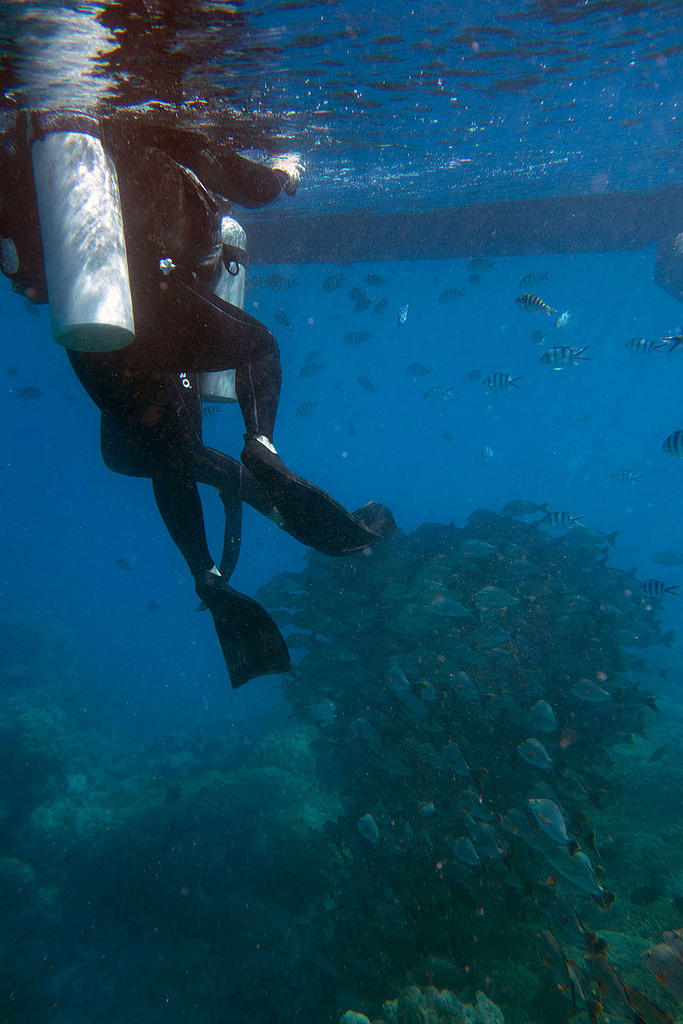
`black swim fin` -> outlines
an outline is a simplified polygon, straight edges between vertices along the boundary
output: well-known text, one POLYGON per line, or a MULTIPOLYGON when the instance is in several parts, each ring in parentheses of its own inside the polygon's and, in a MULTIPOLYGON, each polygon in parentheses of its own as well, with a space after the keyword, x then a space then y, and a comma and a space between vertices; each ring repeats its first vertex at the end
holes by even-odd
POLYGON ((370 501, 353 513, 354 517, 361 521, 364 525, 385 540, 394 534, 398 528, 392 513, 386 505, 374 501, 370 501))
POLYGON ((210 610, 233 688, 237 688, 256 677, 287 672, 291 666, 288 648, 277 626, 266 610, 253 599, 234 590, 220 577, 211 572, 206 572, 196 580, 196 593, 210 610))
POLYGON ((299 541, 325 554, 336 556, 346 555, 365 549, 382 539, 382 535, 367 527, 360 518, 352 514, 321 489, 289 470, 276 454, 255 438, 251 438, 246 441, 241 457, 243 463, 265 489, 274 503, 281 519, 283 528, 299 541))

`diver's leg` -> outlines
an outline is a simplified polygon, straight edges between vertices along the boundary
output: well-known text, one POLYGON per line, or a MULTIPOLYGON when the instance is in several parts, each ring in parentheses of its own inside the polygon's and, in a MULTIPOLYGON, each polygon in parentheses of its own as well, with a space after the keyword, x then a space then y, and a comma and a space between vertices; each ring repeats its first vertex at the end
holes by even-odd
POLYGON ((190 368, 202 370, 235 368, 235 391, 243 418, 247 437, 263 436, 272 441, 281 388, 281 368, 279 348, 274 335, 259 321, 232 304, 226 302, 206 289, 185 287, 185 308, 195 324, 201 323, 203 329, 192 334, 193 359, 198 361, 190 368))
POLYGON ((245 426, 245 440, 255 437, 265 438, 272 445, 281 386, 281 367, 279 349, 274 338, 271 343, 252 347, 245 359, 235 365, 235 391, 241 410, 245 426))
POLYGON ((275 337, 267 327, 242 309, 223 300, 201 284, 190 284, 171 274, 166 283, 163 302, 141 307, 139 317, 136 309, 136 341, 124 351, 126 361, 135 363, 146 372, 207 372, 236 369, 236 394, 243 416, 247 437, 263 435, 271 442, 280 394, 281 376, 279 350, 275 337))
MULTIPOLYGON (((110 416, 123 437, 135 444, 136 470, 152 478, 157 506, 170 535, 184 557, 195 580, 195 590, 211 613, 233 688, 257 676, 286 671, 290 665, 287 647, 275 623, 257 602, 233 590, 215 567, 207 545, 202 506, 193 471, 194 457, 202 451, 200 398, 196 382, 185 375, 180 385, 177 374, 182 364, 171 375, 145 365, 146 360, 129 351, 123 356, 68 353, 81 382, 105 415, 110 416)), ((225 464, 217 484, 225 486, 227 494, 238 494, 242 467, 225 456, 225 464)), ((226 565, 230 572, 239 549, 239 533, 235 532, 235 516, 233 512, 226 565)))
POLYGON ((208 446, 204 445, 192 454, 192 468, 195 479, 200 483, 204 483, 216 488, 222 500, 224 500, 224 494, 238 493, 244 501, 267 518, 273 513, 273 504, 266 491, 241 463, 224 453, 208 446))
POLYGON ((220 575, 229 580, 239 557, 241 540, 242 502, 246 501, 259 512, 268 517, 273 515, 274 507, 266 492, 244 466, 220 451, 204 446, 193 454, 191 463, 196 481, 215 487, 223 504, 225 515, 224 542, 222 556, 219 565, 220 575))
MULTIPOLYGON (((173 472, 158 474, 152 479, 158 507, 169 533, 183 555, 195 579, 195 591, 211 613, 233 689, 239 687, 254 677, 287 671, 291 665, 287 647, 276 624, 258 602, 232 589, 227 581, 236 561, 235 547, 230 548, 224 556, 228 577, 215 568, 206 540, 201 502, 195 480, 186 472, 179 473, 176 466, 173 472)), ((231 520, 234 540, 239 554, 239 534, 234 534, 235 524, 241 517, 232 515, 231 520)), ((234 492, 237 504, 242 506, 238 492, 234 492)))
POLYGON ((214 562, 209 552, 205 530, 202 506, 197 486, 193 478, 187 472, 178 472, 176 467, 171 467, 169 471, 164 473, 158 472, 153 478, 153 487, 157 506, 170 536, 185 559, 192 574, 195 578, 214 568, 214 562))
POLYGON ((171 305, 163 312, 164 330, 155 330, 147 349, 139 348, 140 358, 170 359, 183 357, 182 366, 188 371, 236 369, 236 392, 245 423, 245 445, 241 460, 268 493, 281 517, 283 527, 298 540, 327 554, 344 555, 366 548, 382 538, 319 488, 289 470, 279 457, 273 443, 273 432, 280 392, 281 374, 278 346, 273 335, 257 320, 211 293, 189 285, 170 276, 168 295, 171 305), (176 310, 173 324, 168 321, 169 309, 176 310), (184 298, 184 303, 178 304, 179 297, 184 298))
MULTIPOLYGON (((255 600, 231 588, 228 582, 238 561, 241 539, 242 490, 239 482, 251 476, 239 463, 215 450, 195 445, 188 447, 183 456, 182 491, 183 502, 179 504, 178 465, 176 461, 170 481, 168 475, 155 478, 155 493, 169 532, 183 553, 194 576, 196 593, 211 613, 233 689, 255 677, 287 671, 291 665, 287 647, 275 622, 255 600), (195 480, 215 486, 223 502, 225 513, 224 549, 218 569, 213 563, 206 544, 202 511, 195 480)), ((271 510, 272 506, 256 482, 252 481, 249 491, 263 511, 271 510)))

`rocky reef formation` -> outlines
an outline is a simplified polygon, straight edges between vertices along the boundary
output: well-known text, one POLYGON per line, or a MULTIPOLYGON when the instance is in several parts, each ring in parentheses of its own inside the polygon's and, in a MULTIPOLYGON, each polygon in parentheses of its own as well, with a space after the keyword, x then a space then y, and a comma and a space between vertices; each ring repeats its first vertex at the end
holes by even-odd
POLYGON ((0 716, 4 783, 0 800, 2 1020, 59 1024, 105 1019, 134 1024, 160 1019, 207 1024, 339 1024, 452 1024, 520 1024, 575 1015, 631 1020, 630 998, 647 1024, 665 1021, 675 1005, 683 871, 678 814, 681 773, 673 705, 659 715, 658 668, 644 657, 644 648, 672 642, 657 623, 662 598, 643 590, 635 576, 608 566, 608 538, 578 529, 558 538, 535 525, 478 511, 464 528, 429 524, 346 561, 311 556, 306 571, 274 579, 259 596, 280 620, 301 660, 283 690, 292 714, 288 727, 258 735, 165 736, 133 750, 122 747, 113 722, 81 712, 93 680, 71 660, 37 641, 4 661, 0 716))

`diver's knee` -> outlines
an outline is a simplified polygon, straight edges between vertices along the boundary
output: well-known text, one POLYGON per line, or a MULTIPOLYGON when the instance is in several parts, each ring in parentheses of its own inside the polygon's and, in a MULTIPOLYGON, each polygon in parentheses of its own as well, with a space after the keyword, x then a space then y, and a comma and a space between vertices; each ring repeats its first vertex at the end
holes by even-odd
POLYGON ((254 359, 260 361, 265 360, 280 363, 280 350, 279 345, 275 336, 271 331, 266 331, 263 336, 256 352, 254 352, 254 359))

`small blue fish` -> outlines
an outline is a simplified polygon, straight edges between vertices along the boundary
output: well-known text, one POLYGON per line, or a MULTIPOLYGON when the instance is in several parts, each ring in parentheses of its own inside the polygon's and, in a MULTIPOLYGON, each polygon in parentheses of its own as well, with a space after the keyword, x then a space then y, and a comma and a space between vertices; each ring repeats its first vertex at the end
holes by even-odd
POLYGON ((326 368, 327 363, 317 362, 313 362, 308 362, 299 370, 299 375, 303 377, 310 377, 316 375, 326 368))
POLYGON ((373 816, 369 813, 364 815, 358 820, 357 825, 360 834, 369 842, 376 846, 379 842, 380 837, 377 824, 373 816))
POLYGON ((608 897, 608 893, 600 884, 590 861, 586 854, 580 851, 571 854, 567 851, 560 848, 547 856, 549 863, 568 881, 584 892, 590 895, 604 899, 608 897))
POLYGON ((442 757, 447 764, 455 773, 461 777, 466 778, 470 776, 471 772, 465 758, 457 744, 449 742, 442 752, 442 757))
POLYGON ((668 454, 678 458, 683 457, 683 430, 676 430, 666 438, 662 445, 662 449, 668 454))
POLYGON ((557 720, 552 706, 545 699, 539 699, 529 710, 528 723, 534 730, 538 730, 545 733, 549 733, 557 730, 557 720))
POLYGON ((533 312, 543 312, 549 316, 558 311, 547 304, 538 296, 532 293, 524 293, 516 298, 515 301, 522 309, 533 312))
POLYGON ((504 850, 501 845, 494 829, 491 825, 481 821, 477 826, 474 835, 474 839, 476 843, 475 848, 480 855, 489 860, 500 860, 503 858, 504 850))
POLYGON ((440 293, 437 300, 441 305, 452 301, 460 297, 465 294, 465 288, 456 288, 454 287, 446 289, 440 293))
POLYGON ((345 275, 342 273, 329 276, 323 281, 322 289, 326 292, 331 292, 341 287, 345 279, 345 275))
POLYGON ((366 330, 362 330, 360 331, 352 331, 345 334, 342 340, 345 344, 354 345, 362 345, 369 341, 373 337, 373 332, 366 330))
POLYGON ((642 478, 644 474, 636 474, 629 469, 621 469, 610 474, 611 478, 623 482, 633 483, 637 480, 642 478))
POLYGON ((276 323, 286 329, 291 329, 292 323, 290 319, 285 310, 281 308, 274 315, 274 319, 276 323))
POLYGON ((517 750, 522 759, 533 766, 545 772, 552 770, 553 766, 553 762, 543 744, 538 739, 530 738, 518 745, 517 750))
POLYGON ((459 837, 453 845, 453 853, 457 860, 466 865, 473 868, 481 866, 481 861, 470 839, 466 837, 459 837))
POLYGON ((15 396, 24 401, 34 401, 39 399, 43 396, 43 392, 39 388, 32 386, 22 386, 12 389, 15 396))
POLYGON ((548 272, 530 272, 520 278, 519 285, 521 288, 526 289, 539 283, 546 280, 548 277, 548 272))
POLYGON ((641 584, 641 591, 650 596, 663 596, 669 594, 677 595, 679 585, 668 585, 660 580, 651 578, 643 581, 641 584))
POLYGON ((446 387, 435 385, 427 390, 423 395, 423 399, 429 401, 445 401, 453 399, 455 396, 455 387, 453 386, 446 387))
MULTIPOLYGON (((623 345, 630 350, 639 354, 648 354, 654 352, 659 351, 665 347, 659 339, 651 339, 643 337, 633 337, 623 345)), ((672 339, 665 339, 667 342, 672 339)))
POLYGON ((586 361, 590 358, 582 354, 587 350, 588 346, 584 346, 579 349, 575 349, 569 346, 558 346, 548 350, 540 357, 540 361, 545 364, 550 366, 555 370, 561 370, 567 367, 573 366, 577 366, 580 360, 586 361))
POLYGON ((430 374, 433 368, 430 366, 426 366, 418 362, 413 362, 406 369, 409 374, 414 377, 425 376, 430 374))
POLYGON ((570 842, 564 818, 559 808, 552 800, 543 798, 530 798, 527 803, 538 825, 551 840, 561 846, 565 846, 570 842))
POLYGON ((512 387, 517 388, 517 383, 522 377, 512 377, 508 374, 497 372, 488 376, 483 382, 483 386, 491 390, 507 390, 512 387))
POLYGON ((592 680, 588 679, 582 679, 571 687, 569 692, 577 699, 583 701, 581 702, 596 704, 611 700, 611 694, 592 680))
POLYGON ((567 529, 583 525, 580 522, 584 515, 573 516, 565 511, 548 511, 544 517, 536 525, 554 530, 561 529, 567 529))

